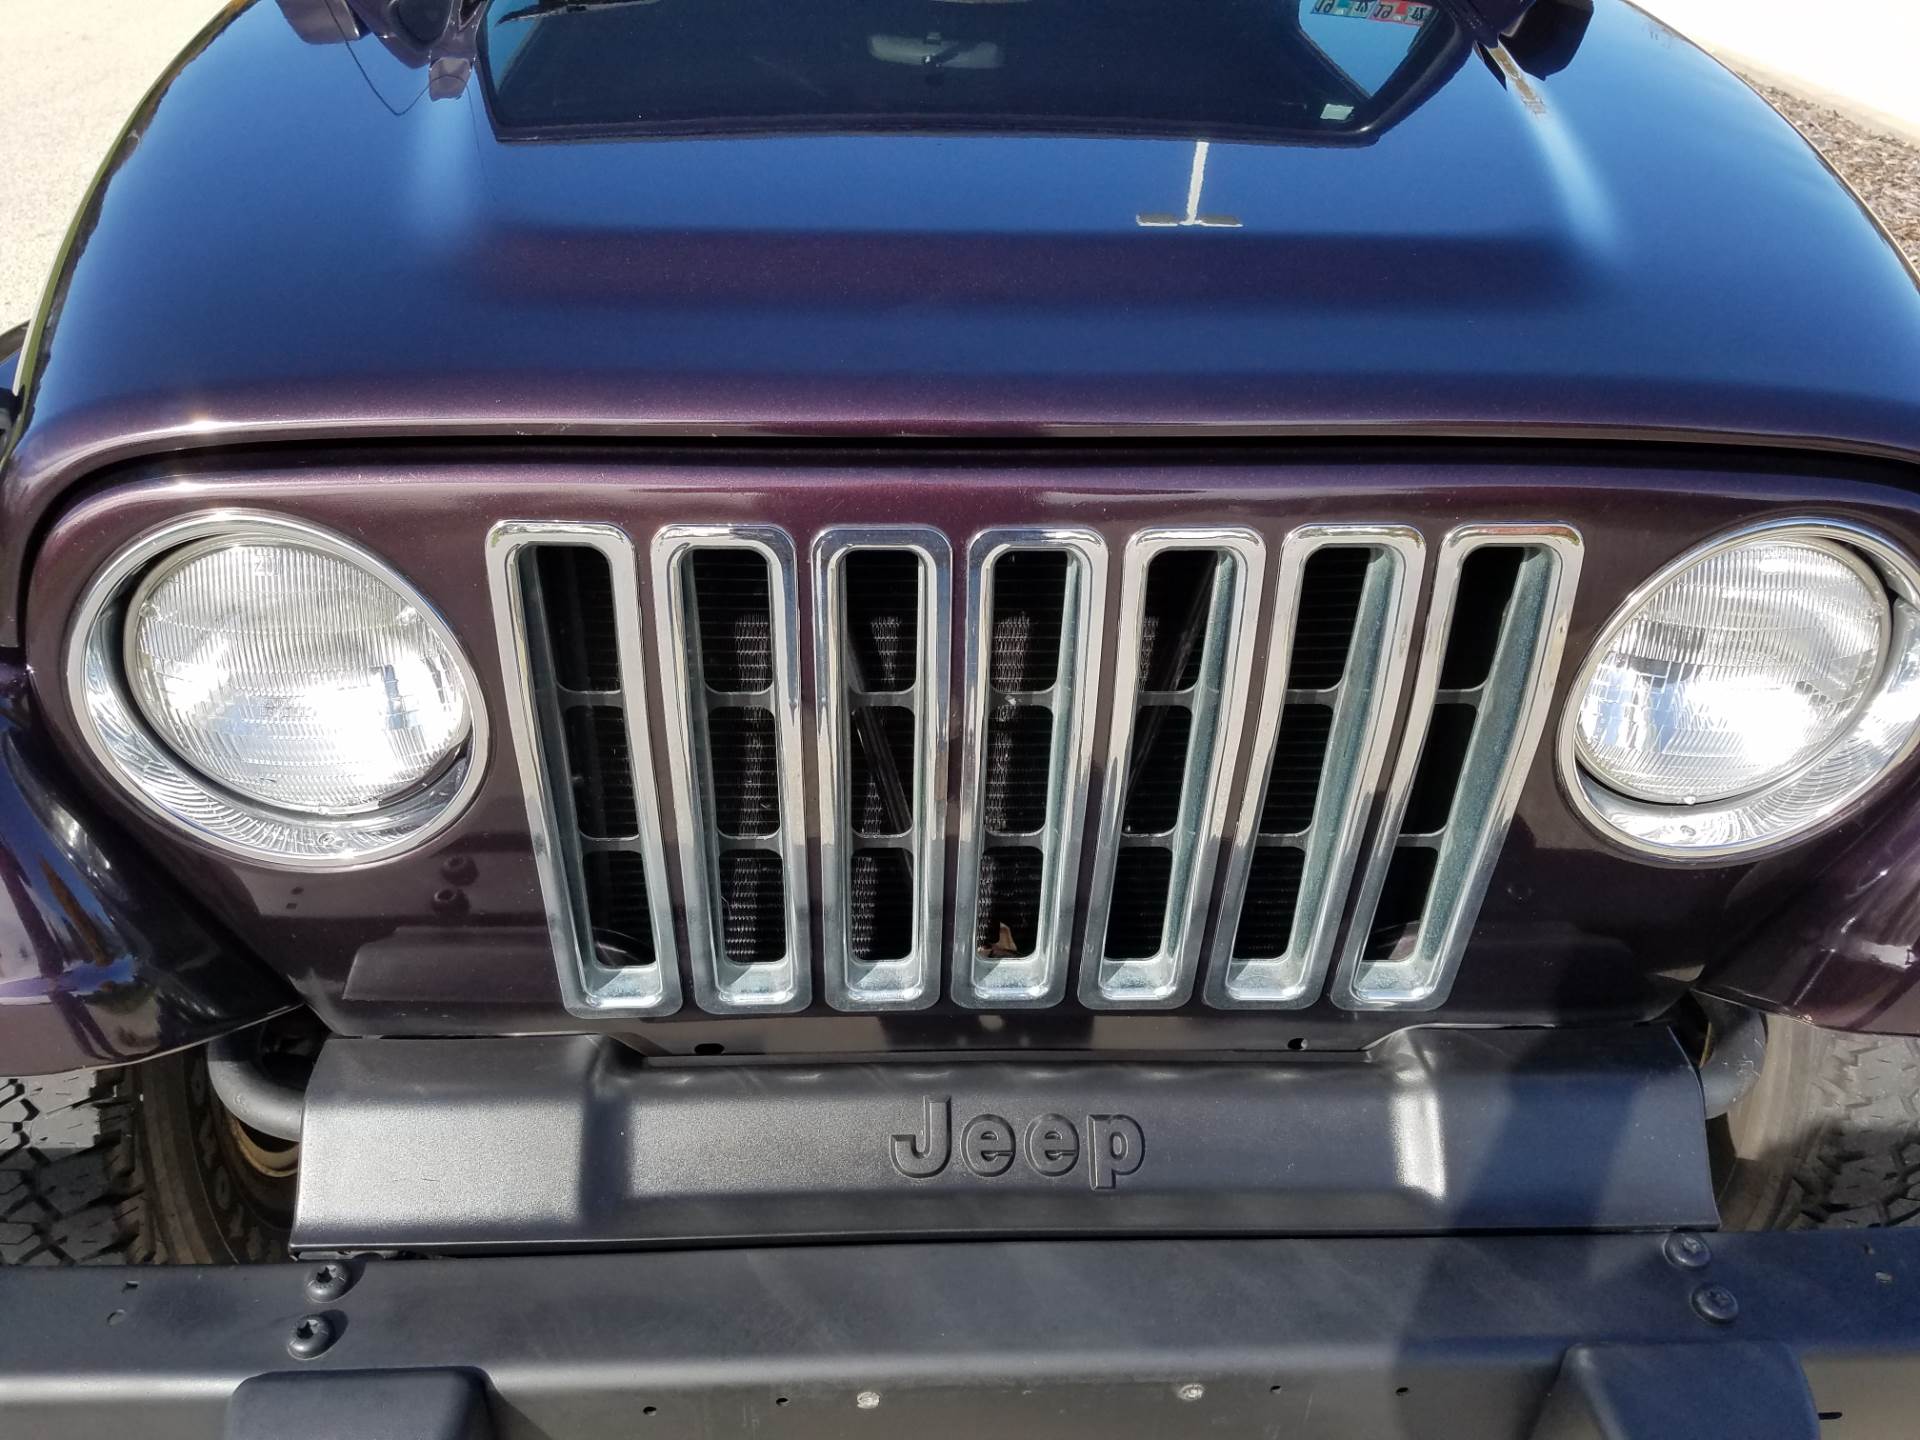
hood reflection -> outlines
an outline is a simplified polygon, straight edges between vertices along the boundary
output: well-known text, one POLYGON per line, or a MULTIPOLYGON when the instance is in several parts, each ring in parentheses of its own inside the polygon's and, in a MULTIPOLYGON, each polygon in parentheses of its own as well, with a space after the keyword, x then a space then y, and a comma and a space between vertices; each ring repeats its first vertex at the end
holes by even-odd
MULTIPOLYGON (((377 41, 408 67, 428 70, 431 98, 460 97, 477 69, 487 112, 499 139, 513 141, 755 134, 940 133, 1107 135, 1340 145, 1369 144, 1432 95, 1463 64, 1473 41, 1448 8, 1415 0, 853 0, 830 7, 797 6, 782 0, 277 0, 290 25, 309 43, 377 41)), ((1193 194, 1187 207, 1141 216, 1142 225, 1206 226, 1228 222, 1199 208, 1207 152, 1195 152, 1193 194)))

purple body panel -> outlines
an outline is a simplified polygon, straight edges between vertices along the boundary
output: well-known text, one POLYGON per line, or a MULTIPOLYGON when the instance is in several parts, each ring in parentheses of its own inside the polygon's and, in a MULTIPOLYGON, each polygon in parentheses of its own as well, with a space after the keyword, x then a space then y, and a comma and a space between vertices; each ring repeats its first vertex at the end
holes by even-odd
MULTIPOLYGON (((856 451, 766 462, 711 449, 642 463, 617 452, 529 453, 513 464, 391 451, 307 457, 299 466, 234 474, 179 461, 83 504, 49 535, 27 641, 38 675, 58 667, 67 617, 87 576, 132 537, 185 510, 268 505, 359 539, 407 575, 433 577, 431 591, 473 662, 494 715, 504 714, 484 541, 496 520, 583 520, 620 523, 643 551, 660 524, 750 521, 786 526, 802 555, 824 524, 934 523, 959 542, 986 525, 1068 523, 1100 528, 1115 547, 1142 523, 1246 523, 1276 542, 1299 523, 1395 520, 1418 525, 1431 543, 1462 521, 1561 521, 1581 530, 1588 554, 1568 650, 1578 657, 1622 596, 1654 566, 1704 537, 1820 492, 1810 512, 1854 519, 1920 549, 1920 508, 1904 489, 1799 473, 1733 473, 1667 464, 1552 461, 1544 452, 1447 456, 1409 451, 1381 463, 1330 450, 1309 460, 1248 454, 1232 465, 1206 464, 1207 452, 1127 458, 1012 455, 910 464, 856 451)), ((462 1033, 595 1026, 561 1017, 515 766, 499 745, 474 808, 441 839, 415 855, 358 872, 298 875, 214 858, 133 810, 85 756, 61 697, 48 694, 49 722, 99 797, 253 949, 283 971, 332 1026, 350 1033, 462 1033)), ((1652 1017, 1783 908, 1820 902, 1817 864, 1857 841, 1864 817, 1766 867, 1653 868, 1609 850, 1570 811, 1542 746, 1445 1016, 1479 1024, 1652 1017)), ((977 1018, 942 1008, 923 1016, 714 1021, 690 1009, 671 1021, 607 1023, 647 1046, 681 1051, 724 1034, 730 1048, 989 1044, 977 1018)), ((1152 1045, 1208 1042, 1212 1047, 1355 1044, 1405 1023, 1401 1017, 1345 1015, 1325 1006, 1290 1016, 1222 1016, 1197 1003, 1170 1017, 1101 1016, 1096 1043, 1152 1045)), ((1086 1015, 1009 1018, 991 1044, 1060 1045, 1063 1025, 1090 1026, 1086 1015)), ((1880 794, 1866 816, 1904 814, 1900 798, 1880 794)), ((818 793, 810 740, 805 778, 809 797, 818 793)), ((801 576, 800 606, 812 605, 810 580, 801 576)), ((654 693, 656 738, 667 728, 654 693)), ((668 814, 668 847, 682 842, 668 814)))
POLYGON ((13 1076, 131 1062, 203 1041, 288 1008, 293 998, 287 987, 207 926, 140 846, 105 824, 91 806, 78 799, 38 730, 26 674, 14 666, 0 665, 0 1071, 13 1076))
MULTIPOLYGON (((746 520, 785 525, 801 548, 829 521, 936 524, 960 545, 981 526, 1068 520, 1120 534, 1148 523, 1241 521, 1276 537, 1311 520, 1408 521, 1436 539, 1461 520, 1558 520, 1580 528, 1589 550, 1562 683, 1622 595, 1695 540, 1782 509, 1859 519, 1920 551, 1920 291, 1900 254, 1786 123, 1713 62, 1619 0, 1601 0, 1576 49, 1532 75, 1506 51, 1471 54, 1368 144, 1324 146, 1103 129, 1082 135, 902 132, 502 139, 479 76, 366 34, 319 44, 266 4, 222 15, 141 108, 86 205, 29 342, 22 422, 0 468, 0 647, 24 643, 48 725, 93 798, 340 1031, 418 1035, 595 1027, 560 1012, 516 773, 500 746, 472 811, 426 851, 359 872, 300 876, 217 858, 134 812, 81 749, 58 682, 64 624, 89 576, 134 534, 184 511, 231 503, 291 513, 364 540, 443 608, 501 713, 482 541, 497 519, 616 521, 644 545, 658 524, 746 520), (1140 224, 1183 203, 1197 171, 1215 228, 1140 224)), ((1479 1024, 1656 1017, 1694 982, 1831 1022, 1920 1031, 1908 957, 1919 909, 1912 799, 1896 784, 1827 836, 1761 866, 1649 867, 1605 846, 1568 809, 1542 747, 1445 1018, 1479 1024)), ((1315 1009, 1292 1016, 1218 1016, 1197 1005, 1169 1016, 1028 1016, 994 1032, 944 1007, 919 1017, 601 1023, 650 1048, 776 1048, 1358 1044, 1405 1021, 1315 1009)))
MULTIPOLYGON (((1843 848, 1817 874, 1793 877, 1794 900, 1733 944, 1707 989, 1723 997, 1845 1030, 1920 1035, 1920 829, 1920 797, 1910 789, 1905 801, 1887 804, 1882 820, 1843 848)), ((1766 885, 1771 873, 1762 870, 1749 883, 1766 885)))

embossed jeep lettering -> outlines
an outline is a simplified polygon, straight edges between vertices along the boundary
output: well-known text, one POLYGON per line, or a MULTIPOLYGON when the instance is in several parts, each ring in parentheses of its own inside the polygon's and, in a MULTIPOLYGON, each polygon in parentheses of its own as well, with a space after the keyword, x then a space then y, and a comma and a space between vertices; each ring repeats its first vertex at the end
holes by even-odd
MULTIPOLYGON (((957 1145, 962 1165, 975 1176, 988 1179, 1005 1175, 1022 1154, 1035 1174, 1048 1178, 1064 1178, 1078 1166, 1083 1152, 1081 1133, 1069 1119, 1056 1113, 1042 1113, 1027 1123, 1022 1133, 1005 1117, 985 1112, 967 1121, 959 1130, 957 1145)), ((1119 1179, 1137 1172, 1144 1160, 1144 1134, 1138 1122, 1125 1114, 1098 1114, 1085 1117, 1087 1178, 1094 1190, 1114 1189, 1119 1179)), ((928 1179, 945 1171, 956 1148, 949 1097, 927 1097, 919 1130, 892 1135, 890 1156, 897 1171, 910 1179, 928 1179)))

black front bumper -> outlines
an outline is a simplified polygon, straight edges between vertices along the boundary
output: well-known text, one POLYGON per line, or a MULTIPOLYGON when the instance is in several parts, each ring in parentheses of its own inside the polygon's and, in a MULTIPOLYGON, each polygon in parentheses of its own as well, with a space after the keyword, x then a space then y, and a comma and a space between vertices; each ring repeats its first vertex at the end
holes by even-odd
POLYGON ((314 1266, 0 1273, 0 1434, 15 1437, 435 1440, 724 1437, 1141 1437, 1530 1437, 1662 1440, 1912 1436, 1920 1408, 1920 1233, 1664 1237, 1660 1235, 910 1244, 365 1262, 343 1295, 316 1302, 305 1291, 314 1266), (304 1361, 288 1345, 307 1316, 322 1316, 333 1340, 320 1347, 307 1327, 304 1361))

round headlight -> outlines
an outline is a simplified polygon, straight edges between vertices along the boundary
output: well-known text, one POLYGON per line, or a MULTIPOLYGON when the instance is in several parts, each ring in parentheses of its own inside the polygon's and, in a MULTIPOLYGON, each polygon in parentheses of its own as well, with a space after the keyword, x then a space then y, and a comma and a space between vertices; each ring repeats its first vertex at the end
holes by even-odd
POLYGON ((1891 624, 1890 602, 1876 575, 1862 561, 1835 546, 1811 539, 1760 540, 1696 558, 1660 584, 1626 617, 1600 651, 1578 709, 1579 756, 1595 776, 1626 795, 1654 802, 1693 804, 1742 794, 1794 772, 1823 751, 1854 720, 1882 666, 1891 624))
POLYGON ((125 670, 141 711, 162 741, 190 768, 239 795, 290 810, 323 815, 363 813, 405 794, 435 775, 468 734, 468 695, 449 639, 410 598, 358 564, 300 543, 210 540, 175 553, 155 567, 129 601, 125 632, 125 670))
POLYGON ((141 540, 108 566, 83 603, 72 641, 70 687, 86 736, 142 804, 221 848, 299 868, 361 864, 414 846, 449 822, 477 787, 486 729, 471 669, 446 626, 396 574, 355 545, 301 523, 260 516, 224 514, 179 521, 141 540))
POLYGON ((1577 680, 1563 726, 1562 765, 1578 808, 1634 847, 1674 858, 1726 858, 1777 846, 1833 820, 1911 748, 1920 730, 1920 635, 1915 623, 1920 577, 1908 557, 1874 535, 1835 522, 1795 521, 1770 523, 1708 545, 1670 566, 1639 591, 1605 627, 1577 680))

